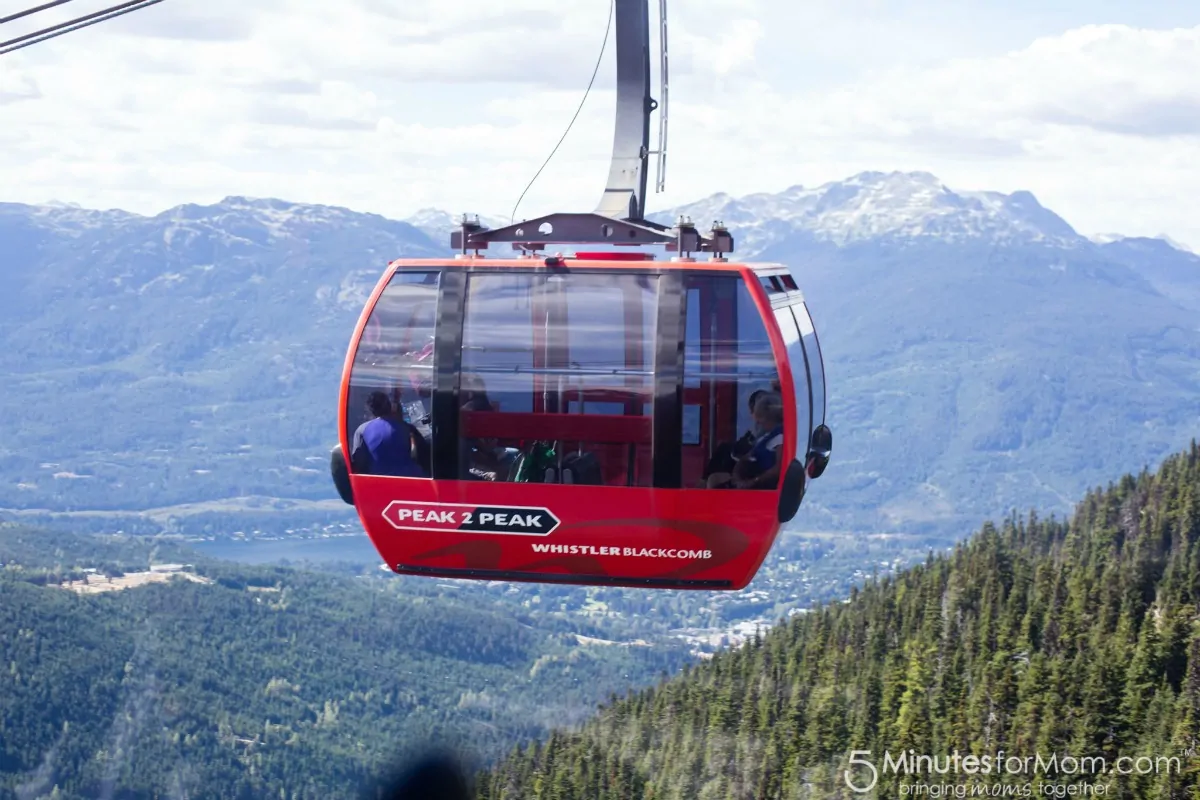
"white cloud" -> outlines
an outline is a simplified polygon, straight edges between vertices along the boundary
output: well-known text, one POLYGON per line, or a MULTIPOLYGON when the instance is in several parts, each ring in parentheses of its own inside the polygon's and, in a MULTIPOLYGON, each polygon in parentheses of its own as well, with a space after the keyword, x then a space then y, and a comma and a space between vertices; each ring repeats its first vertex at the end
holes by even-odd
MULTIPOLYGON (((603 0, 457 0, 349 0, 343 3, 211 0, 203 4, 167 3, 0 58, 0 199, 33 202, 57 199, 147 212, 239 194, 324 202, 401 217, 423 206, 506 214, 573 114, 595 61, 609 9, 603 0)), ((824 23, 835 18, 839 4, 808 4, 800 15, 789 0, 696 0, 672 4, 669 193, 650 202, 663 207, 720 190, 741 193, 815 184, 866 169, 924 169, 961 188, 1028 189, 1083 231, 1112 230, 1200 241, 1200 227, 1186 201, 1200 177, 1200 28, 1150 30, 1118 25, 1078 27, 1011 51, 925 63, 915 57, 865 73, 786 71, 802 54, 778 49, 778 27, 790 14, 824 23)), ((612 63, 609 57, 571 135, 522 205, 522 216, 563 208, 590 208, 599 197, 611 147, 612 63)), ((856 59, 852 40, 824 42, 822 51, 856 59)), ((877 24, 866 46, 884 41, 877 24)), ((41 25, 92 9, 76 9, 41 25)))
POLYGON ((924 168, 963 188, 1029 189, 1084 230, 1111 228, 1148 234, 1167 228, 1194 240, 1200 229, 1187 202, 1200 175, 1200 29, 1151 30, 1111 25, 1082 27, 1056 37, 1041 38, 1021 50, 989 58, 961 59, 928 68, 900 67, 832 90, 799 92, 759 84, 739 109, 757 158, 787 160, 811 166, 802 177, 806 183, 840 176, 821 168, 825 165, 873 164, 879 168, 924 168))
POLYGON ((31 75, 24 71, 15 69, 11 70, 0 70, 0 105, 24 100, 37 99, 40 95, 40 90, 36 82, 31 75))

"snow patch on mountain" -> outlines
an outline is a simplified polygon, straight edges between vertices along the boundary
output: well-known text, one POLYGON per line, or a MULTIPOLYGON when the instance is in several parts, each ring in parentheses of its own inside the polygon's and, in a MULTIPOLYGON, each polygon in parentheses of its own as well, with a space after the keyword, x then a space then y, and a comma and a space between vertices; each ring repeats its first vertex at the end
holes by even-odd
POLYGON ((227 245, 264 246, 293 237, 303 239, 317 227, 335 226, 347 231, 379 227, 400 235, 414 232, 407 223, 389 219, 377 214, 356 212, 342 207, 290 202, 278 199, 229 196, 212 205, 183 204, 150 216, 119 210, 95 210, 57 201, 35 206, 0 202, 0 216, 10 213, 30 221, 38 227, 76 237, 88 231, 157 224, 162 228, 161 239, 168 249, 183 250, 202 240, 217 241, 227 245))
POLYGON ((1194 255, 1199 254, 1196 249, 1171 237, 1164 233, 1154 237, 1136 237, 1115 233, 1099 233, 1087 237, 1094 243, 1103 245, 1118 242, 1142 239, 1153 239, 1164 243, 1176 250, 1194 255))
POLYGON ((75 238, 86 232, 99 230, 140 218, 135 214, 120 210, 99 210, 83 208, 77 204, 53 201, 40 205, 32 206, 10 203, 0 203, 0 217, 9 215, 27 220, 39 228, 48 230, 75 238))
POLYGON ((273 198, 255 198, 239 196, 230 196, 213 205, 185 204, 160 213, 154 219, 169 223, 167 241, 169 245, 177 232, 209 232, 222 231, 226 241, 265 245, 273 241, 293 237, 303 238, 306 232, 318 226, 339 226, 345 229, 362 228, 365 224, 404 225, 375 214, 357 212, 341 207, 289 202, 273 198))
POLYGON ((1030 192, 954 191, 928 172, 864 172, 843 181, 828 182, 812 189, 797 185, 778 193, 758 193, 736 198, 722 192, 700 201, 651 215, 653 220, 672 225, 680 215, 689 217, 703 230, 715 220, 723 221, 734 233, 740 254, 751 255, 794 233, 805 231, 818 239, 841 245, 869 239, 934 238, 942 242, 984 239, 999 243, 1038 242, 1071 247, 1086 242, 1066 221, 1042 206, 1030 192))
POLYGON ((1199 254, 1196 249, 1163 233, 1154 238, 1156 238, 1167 243, 1172 247, 1178 250, 1194 254, 1199 254))
MULTIPOLYGON (((950 242, 986 241, 994 244, 1039 243, 1068 248, 1138 239, 1111 233, 1082 237, 1061 217, 1042 206, 1030 192, 963 191, 951 189, 929 172, 867 172, 814 187, 796 185, 778 193, 758 193, 737 197, 721 192, 692 203, 651 214, 649 219, 672 226, 681 215, 692 219, 704 232, 713 221, 720 220, 734 233, 738 256, 751 257, 798 233, 838 245, 873 240, 899 242, 922 239, 950 242)), ((286 240, 305 240, 315 228, 332 225, 351 235, 373 228, 403 237, 420 230, 439 251, 448 248, 450 233, 457 229, 462 215, 425 207, 401 222, 334 206, 287 202, 279 199, 231 196, 211 205, 185 204, 149 217, 119 210, 93 210, 58 201, 34 207, 0 203, 0 218, 12 210, 39 227, 77 237, 91 230, 158 223, 162 242, 170 251, 182 251, 204 240, 240 249, 270 247, 286 240)), ((479 222, 492 229, 507 226, 510 220, 498 215, 480 215, 479 222)), ((1163 235, 1154 238, 1178 251, 1193 254, 1192 248, 1163 235)), ((384 259, 401 255, 380 253, 384 259)))
MULTIPOLYGON (((452 232, 459 229, 462 214, 454 214, 435 208, 424 208, 409 216, 403 221, 422 231, 438 245, 449 246, 450 236, 452 232)), ((478 215, 480 223, 491 230, 509 225, 509 221, 498 216, 488 215, 478 215)), ((473 222, 476 215, 472 214, 468 216, 473 222)))

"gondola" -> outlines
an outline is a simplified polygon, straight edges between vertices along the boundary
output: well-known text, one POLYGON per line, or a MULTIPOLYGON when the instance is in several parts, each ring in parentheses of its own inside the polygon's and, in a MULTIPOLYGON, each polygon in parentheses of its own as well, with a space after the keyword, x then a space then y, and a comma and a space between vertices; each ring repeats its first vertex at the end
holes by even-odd
POLYGON ((455 578, 680 589, 741 589, 755 576, 779 530, 799 509, 809 482, 822 474, 830 458, 833 437, 825 422, 825 378, 817 333, 795 273, 784 265, 732 261, 733 235, 717 222, 704 234, 686 218, 669 227, 643 217, 651 110, 648 0, 615 0, 618 88, 617 124, 610 180, 595 213, 555 214, 491 230, 467 218, 451 236, 451 258, 394 260, 376 285, 353 333, 342 377, 339 416, 340 442, 331 455, 331 471, 341 498, 352 504, 385 563, 398 573, 455 578), (512 257, 491 257, 483 252, 500 243, 513 247, 512 257))

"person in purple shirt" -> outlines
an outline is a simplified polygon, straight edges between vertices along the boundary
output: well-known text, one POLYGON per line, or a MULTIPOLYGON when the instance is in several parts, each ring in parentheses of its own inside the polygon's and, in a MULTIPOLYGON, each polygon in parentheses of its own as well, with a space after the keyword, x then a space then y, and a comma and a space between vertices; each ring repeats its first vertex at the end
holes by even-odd
POLYGON ((413 455, 414 447, 413 428, 396 413, 389 396, 381 391, 375 391, 368 396, 367 407, 373 418, 359 426, 352 437, 351 462, 356 473, 361 474, 413 477, 428 477, 413 455))

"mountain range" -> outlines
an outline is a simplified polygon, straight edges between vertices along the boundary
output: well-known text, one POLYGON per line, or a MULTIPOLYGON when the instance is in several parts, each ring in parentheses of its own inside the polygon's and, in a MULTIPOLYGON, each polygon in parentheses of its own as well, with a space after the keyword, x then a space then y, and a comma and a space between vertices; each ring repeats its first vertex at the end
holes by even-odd
MULTIPOLYGON (((1158 239, 1090 240, 1027 193, 954 192, 928 173, 874 173, 816 187, 736 198, 721 194, 653 216, 667 223, 684 213, 701 225, 723 219, 737 238, 739 256, 787 262, 798 275, 821 336, 829 388, 828 421, 835 433, 834 461, 793 524, 809 530, 954 531, 1015 506, 1066 513, 1087 488, 1132 463, 1154 464, 1200 431, 1200 257, 1158 239)), ((231 197, 209 206, 186 205, 151 216, 59 206, 0 205, 0 371, 7 379, 0 401, 0 508, 64 511, 142 509, 256 496, 316 501, 334 497, 323 465, 334 440, 338 379, 350 331, 380 271, 392 257, 445 255, 454 216, 427 209, 404 223, 340 208, 231 197)))

